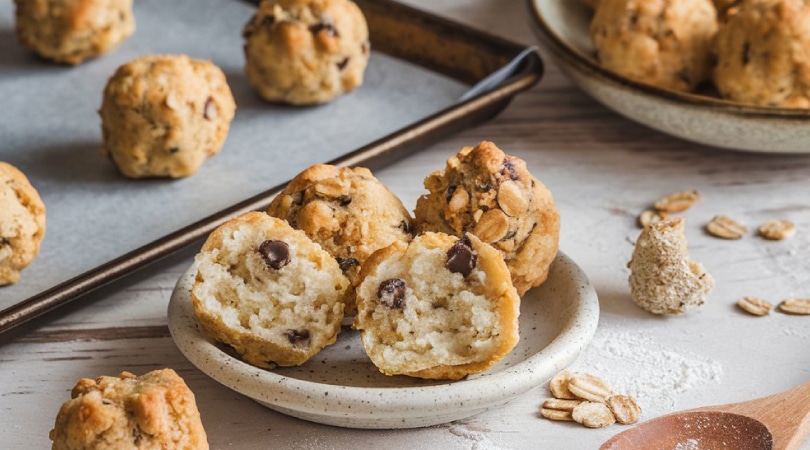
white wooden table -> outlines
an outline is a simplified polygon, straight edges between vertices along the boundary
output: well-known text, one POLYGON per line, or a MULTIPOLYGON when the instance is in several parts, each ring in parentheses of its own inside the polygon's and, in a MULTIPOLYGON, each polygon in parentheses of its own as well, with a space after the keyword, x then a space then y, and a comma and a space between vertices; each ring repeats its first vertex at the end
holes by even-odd
MULTIPOLYGON (((742 295, 760 296, 776 303, 788 297, 810 297, 810 156, 746 154, 703 147, 665 136, 619 117, 579 92, 547 59, 547 73, 539 86, 517 98, 498 118, 441 142, 377 174, 409 206, 422 194, 422 178, 463 146, 490 139, 507 152, 525 158, 533 172, 552 190, 562 215, 561 248, 584 269, 599 294, 602 313, 595 343, 573 366, 597 374, 618 386, 640 388, 644 420, 677 409, 746 400, 782 391, 810 379, 810 318, 776 313, 760 318, 744 314, 734 306, 742 295), (630 300, 626 268, 637 234, 636 215, 663 194, 697 188, 704 200, 685 215, 692 258, 702 261, 716 279, 717 286, 702 309, 677 317, 656 317, 638 308, 630 300), (717 213, 732 216, 753 228, 770 218, 787 218, 799 227, 793 239, 771 243, 752 234, 737 242, 708 237, 702 226, 717 213), (671 378, 676 383, 671 389, 660 385, 671 378), (655 370, 683 372, 657 376, 655 370)), ((592 449, 625 427, 616 425, 601 429, 586 429, 576 424, 551 422, 539 417, 539 405, 548 395, 546 386, 540 386, 499 409, 455 423, 415 430, 375 431, 343 429, 313 424, 281 415, 227 389, 194 368, 175 347, 166 327, 166 303, 177 279, 189 264, 196 249, 188 250, 0 338, 0 447, 6 449, 49 448, 48 435, 59 407, 78 378, 171 367, 180 372, 196 395, 212 449, 346 449, 351 448, 418 449, 592 449)), ((522 0, 409 0, 413 4, 524 43, 535 43, 522 0)))

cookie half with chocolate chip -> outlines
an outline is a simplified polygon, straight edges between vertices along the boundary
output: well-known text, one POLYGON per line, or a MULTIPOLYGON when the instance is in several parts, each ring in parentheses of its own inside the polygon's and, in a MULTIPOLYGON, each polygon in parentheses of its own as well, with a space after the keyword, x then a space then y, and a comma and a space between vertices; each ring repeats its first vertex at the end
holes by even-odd
POLYGON ((428 231, 441 232, 461 237, 469 232, 498 250, 506 262, 519 295, 523 295, 528 289, 542 283, 547 278, 549 266, 555 257, 558 249, 560 219, 552 195, 546 187, 529 172, 524 160, 506 154, 491 142, 485 141, 474 147, 466 147, 448 160, 445 169, 435 172, 425 179, 424 185, 430 192, 418 199, 415 211, 416 233, 428 231))
POLYGON ((369 35, 366 20, 360 8, 351 0, 265 0, 260 5, 257 12, 245 26, 243 30, 246 73, 249 82, 265 100, 300 105, 308 105, 328 102, 360 86, 370 53, 369 35))
POLYGON ((301 365, 324 347, 335 342, 344 316, 344 295, 350 284, 335 259, 301 231, 295 230, 284 221, 259 212, 252 212, 231 220, 218 228, 210 235, 195 259, 198 272, 191 293, 196 317, 205 330, 217 340, 234 348, 246 362, 260 367, 289 366, 301 365))
POLYGON ((388 375, 406 375, 420 378, 458 380, 470 374, 483 371, 497 362, 512 350, 518 341, 519 298, 512 284, 509 272, 499 252, 470 233, 460 238, 441 233, 428 232, 418 236, 409 244, 398 242, 373 254, 366 262, 361 273, 362 280, 357 289, 358 312, 354 320, 354 327, 361 330, 361 340, 367 354, 380 371, 388 375))

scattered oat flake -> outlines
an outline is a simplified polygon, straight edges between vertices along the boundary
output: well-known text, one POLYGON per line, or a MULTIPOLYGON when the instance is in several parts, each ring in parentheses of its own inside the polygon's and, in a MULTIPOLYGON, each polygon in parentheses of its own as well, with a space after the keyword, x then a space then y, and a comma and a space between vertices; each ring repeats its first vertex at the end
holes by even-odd
POLYGON ((720 215, 716 215, 706 226, 706 231, 713 236, 725 239, 741 239, 748 231, 747 227, 743 226, 738 222, 726 216, 720 215))
POLYGON ((642 212, 638 217, 638 225, 642 228, 646 227, 653 223, 663 220, 667 220, 670 218, 669 214, 665 212, 652 209, 649 209, 642 212))
POLYGON ((755 297, 745 296, 737 302, 737 306, 750 314, 757 316, 764 316, 769 314, 772 306, 769 302, 755 297))
POLYGON ((795 234, 796 228, 792 222, 786 220, 774 219, 766 222, 759 227, 759 232, 762 237, 769 240, 783 240, 789 238, 795 234))
POLYGON ((589 428, 601 428, 615 423, 615 417, 606 404, 597 402, 584 402, 575 407, 571 414, 574 421, 583 425, 589 428))
POLYGON ((639 406, 631 396, 621 395, 613 395, 607 399, 607 405, 613 414, 617 422, 621 424, 630 424, 634 423, 638 420, 641 410, 639 406))
POLYGON ((779 304, 779 309, 783 312, 788 314, 799 315, 810 315, 810 298, 806 299, 792 298, 793 299, 788 299, 779 304))
POLYGON ((570 391, 579 398, 593 402, 604 403, 613 393, 606 383, 598 377, 584 373, 579 373, 571 376, 568 385, 570 391))
POLYGON ((549 383, 549 389, 554 397, 558 399, 578 399, 574 394, 570 392, 568 385, 570 378, 570 371, 564 370, 554 376, 549 383))
POLYGON ((573 421, 572 415, 572 411, 566 410, 560 410, 545 408, 541 408, 541 413, 542 417, 550 420, 559 421, 573 421))
POLYGON ((657 210, 671 213, 674 212, 681 212, 688 209, 700 200, 700 194, 695 190, 690 190, 673 193, 657 201, 654 205, 657 210))

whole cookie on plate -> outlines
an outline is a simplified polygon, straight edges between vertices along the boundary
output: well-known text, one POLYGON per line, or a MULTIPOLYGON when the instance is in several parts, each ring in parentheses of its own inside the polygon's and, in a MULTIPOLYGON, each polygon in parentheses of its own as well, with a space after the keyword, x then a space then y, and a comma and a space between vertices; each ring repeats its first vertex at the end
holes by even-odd
POLYGON ((601 0, 590 26, 590 30, 599 63, 608 70, 636 81, 660 87, 682 91, 690 91, 710 78, 713 59, 713 40, 718 29, 717 12, 711 0, 601 0))
POLYGON ((292 228, 284 221, 259 212, 251 212, 228 221, 211 233, 195 259, 198 271, 191 293, 195 314, 203 328, 216 339, 233 347, 246 362, 264 368, 301 365, 324 347, 335 342, 344 316, 344 296, 349 283, 334 258, 300 231, 292 228))
POLYGON ((810 36, 810 4, 802 0, 747 0, 742 2, 735 14, 731 15, 717 36, 717 64, 714 74, 714 81, 721 95, 726 98, 755 105, 794 108, 810 108, 810 36))
POLYGON ((370 47, 366 20, 360 8, 350 0, 264 0, 256 13, 243 29, 245 41, 246 73, 250 83, 265 100, 302 105, 325 103, 360 86, 369 57, 370 47))
POLYGON ((88 58, 96 57, 112 50, 135 32, 135 21, 132 9, 132 0, 15 0, 16 10, 16 33, 22 45, 44 57, 61 63, 78 64, 88 58))
POLYGON ((152 449, 205 450, 209 447, 194 395, 179 375, 173 369, 162 369, 149 372, 138 377, 128 372, 122 372, 118 377, 102 376, 94 380, 81 378, 71 392, 71 398, 61 406, 50 435, 53 450, 152 449))
MULTIPOLYGON (((398 197, 380 182, 365 168, 339 168, 330 165, 316 164, 297 175, 273 201, 268 209, 268 214, 288 221, 293 227, 301 230, 336 258, 344 273, 355 286, 358 282, 361 266, 372 253, 395 242, 406 242, 410 241, 411 216, 398 197)), ((353 288, 347 291, 347 314, 353 314, 355 310, 353 288)))
POLYGON ((10 164, 0 161, 0 286, 16 283, 20 278, 20 271, 29 265, 37 255, 46 230, 46 212, 45 207, 37 191, 22 172, 10 164))
POLYGON ((102 153, 109 156, 125 176, 133 178, 150 177, 184 177, 194 174, 206 159, 217 153, 223 145, 235 112, 235 101, 222 70, 209 61, 189 58, 185 55, 147 55, 133 60, 119 67, 107 83, 99 113, 102 121, 103 142, 102 153))
POLYGON ((470 232, 499 250, 512 274, 512 281, 520 296, 527 290, 542 283, 547 278, 549 266, 556 256, 558 248, 560 218, 552 196, 546 187, 529 172, 524 161, 519 158, 507 155, 492 143, 485 141, 474 147, 466 147, 448 160, 445 169, 433 173, 425 179, 424 185, 430 192, 418 199, 415 211, 416 232, 435 231, 460 236, 470 232))
POLYGON ((512 350, 519 340, 518 323, 520 299, 511 283, 510 275, 498 251, 472 235, 459 238, 441 233, 428 232, 414 238, 410 244, 398 242, 373 254, 362 270, 362 281, 357 290, 358 311, 353 326, 361 331, 361 340, 366 352, 380 371, 388 375, 402 374, 427 379, 460 379, 469 374, 480 372, 493 365, 512 350))

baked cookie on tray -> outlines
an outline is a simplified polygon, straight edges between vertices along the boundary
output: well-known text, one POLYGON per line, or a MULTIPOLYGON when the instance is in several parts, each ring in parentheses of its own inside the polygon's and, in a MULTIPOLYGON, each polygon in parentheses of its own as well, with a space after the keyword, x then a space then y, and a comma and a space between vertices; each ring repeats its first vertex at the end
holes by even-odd
POLYGON ((260 5, 257 12, 245 26, 242 33, 245 39, 246 74, 250 83, 265 100, 300 105, 318 104, 328 102, 343 94, 353 90, 362 84, 364 72, 368 62, 370 51, 367 23, 361 9, 350 0, 264 0, 260 5))
MULTIPOLYGON (((408 242, 411 238, 411 216, 398 197, 380 182, 365 168, 340 168, 324 164, 315 164, 297 175, 273 201, 267 210, 268 214, 288 221, 293 227, 301 230, 336 258, 344 274, 349 278, 353 286, 357 284, 361 267, 372 253, 395 242, 408 242)), ((356 309, 354 302, 354 288, 347 291, 347 315, 353 314, 356 309)))
POLYGON ((456 380, 484 370, 493 365, 512 350, 519 340, 518 322, 520 299, 512 285, 509 272, 498 251, 470 233, 460 238, 441 233, 428 232, 418 236, 409 244, 397 242, 371 256, 363 267, 362 280, 357 289, 358 312, 352 325, 361 331, 361 341, 367 354, 380 371, 388 375, 401 374, 419 378, 456 380))
POLYGON ((195 315, 205 330, 216 339, 231 346, 247 363, 266 368, 301 365, 324 347, 335 342, 344 316, 344 295, 350 284, 333 257, 299 230, 295 230, 284 221, 259 212, 252 212, 230 220, 212 232, 195 259, 198 271, 191 293, 195 315))
POLYGON ((119 67, 106 85, 100 110, 103 139, 102 153, 109 156, 123 174, 131 178, 154 177, 185 177, 194 174, 205 160, 219 152, 226 138, 237 107, 223 71, 209 61, 193 59, 185 55, 147 55, 133 60, 119 67))
POLYGON ((22 45, 43 57, 62 63, 76 65, 88 58, 97 57, 114 49, 135 32, 135 21, 132 9, 132 0, 15 0, 16 12, 16 33, 22 45))
POLYGON ((547 188, 529 172, 523 159, 507 155, 491 142, 485 141, 474 147, 466 147, 447 161, 446 168, 433 173, 423 183, 430 192, 418 199, 415 211, 416 232, 435 231, 460 236, 470 232, 499 251, 503 257, 512 275, 512 281, 520 296, 529 289, 542 283, 548 277, 548 270, 558 251, 560 219, 553 197, 547 188))
POLYGON ((46 212, 45 207, 37 191, 22 172, 10 164, 0 161, 0 286, 16 283, 20 278, 20 271, 29 265, 39 253, 41 243, 46 230, 46 212))
POLYGON ((53 450, 162 449, 189 450, 205 450, 209 447, 194 395, 180 376, 173 369, 160 369, 139 376, 123 371, 118 377, 102 376, 94 380, 81 378, 71 392, 71 398, 61 406, 50 435, 53 450))

